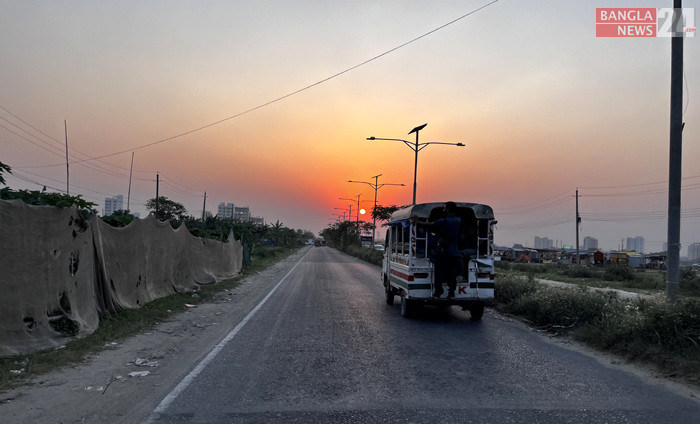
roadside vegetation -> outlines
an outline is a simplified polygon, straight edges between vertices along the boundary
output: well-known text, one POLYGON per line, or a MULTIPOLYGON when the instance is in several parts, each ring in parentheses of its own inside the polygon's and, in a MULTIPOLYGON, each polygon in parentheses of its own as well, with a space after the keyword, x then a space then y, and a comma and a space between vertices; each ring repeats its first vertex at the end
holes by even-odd
MULTIPOLYGON (((659 294, 665 292, 666 284, 666 272, 661 270, 633 269, 622 265, 588 266, 553 264, 538 264, 516 263, 497 261, 495 264, 500 274, 530 276, 537 278, 594 287, 612 288, 648 294, 659 294)), ((700 272, 684 266, 681 270, 680 293, 685 296, 700 297, 700 272)))
MULTIPOLYGON (((368 234, 372 232, 372 223, 360 223, 349 221, 342 221, 330 225, 319 234, 325 239, 328 245, 348 254, 358 258, 374 265, 381 266, 383 257, 383 252, 378 250, 373 247, 363 247, 360 241, 360 237, 363 233, 368 234)), ((377 222, 379 228, 376 229, 376 237, 380 238, 379 234, 383 231, 381 227, 386 224, 390 218, 392 213, 405 206, 378 206, 372 210, 372 216, 377 222)))
POLYGON ((650 298, 620 299, 616 293, 590 290, 584 285, 571 289, 547 286, 536 282, 532 273, 527 279, 514 274, 506 275, 497 276, 496 293, 496 308, 501 311, 522 317, 537 329, 557 334, 564 334, 597 349, 617 354, 628 360, 652 365, 668 377, 677 377, 696 385, 700 384, 700 301, 683 296, 676 304, 669 303, 661 296, 650 298))
POLYGON ((247 277, 269 267, 297 251, 299 247, 256 246, 251 257, 251 265, 244 267, 240 274, 234 278, 224 280, 218 283, 200 286, 196 291, 179 293, 155 300, 138 309, 124 310, 115 315, 101 317, 98 329, 92 334, 84 338, 70 340, 62 347, 14 357, 0 358, 0 393, 32 377, 46 373, 61 367, 84 362, 89 355, 98 353, 114 343, 118 343, 129 337, 148 330, 174 315, 187 309, 189 305, 195 305, 211 300, 217 293, 235 288, 247 277))
MULTIPOLYGON (((331 225, 319 233, 325 240, 328 246, 335 248, 350 255, 358 258, 374 265, 381 265, 383 256, 383 252, 377 250, 371 247, 362 247, 360 240, 360 236, 363 229, 361 225, 358 226, 356 222, 348 221, 344 221, 331 225)), ((369 231, 371 231, 371 222, 369 226, 369 231)))

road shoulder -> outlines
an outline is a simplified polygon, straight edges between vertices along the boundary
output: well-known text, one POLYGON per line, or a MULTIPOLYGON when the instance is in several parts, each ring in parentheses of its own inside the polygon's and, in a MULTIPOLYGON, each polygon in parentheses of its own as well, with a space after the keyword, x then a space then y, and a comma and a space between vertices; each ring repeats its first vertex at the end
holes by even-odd
POLYGON ((142 421, 197 363, 224 337, 231 331, 309 249, 305 248, 293 254, 264 271, 248 276, 236 288, 218 293, 212 301, 200 304, 181 313, 173 314, 170 319, 147 331, 130 338, 86 359, 82 364, 65 368, 31 379, 25 384, 0 395, 0 413, 5 424, 34 422, 51 423, 133 423, 142 421))

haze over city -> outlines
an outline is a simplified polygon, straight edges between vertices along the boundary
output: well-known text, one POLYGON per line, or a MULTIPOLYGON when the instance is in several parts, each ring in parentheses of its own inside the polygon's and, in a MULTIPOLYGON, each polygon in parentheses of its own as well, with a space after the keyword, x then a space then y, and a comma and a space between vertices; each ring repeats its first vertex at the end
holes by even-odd
MULTIPOLYGON (((623 237, 644 236, 647 251, 659 251, 665 241, 669 142, 670 38, 595 38, 596 7, 671 7, 671 1, 494 1, 383 2, 268 1, 42 2, 1 1, 0 32, 4 66, 0 67, 0 159, 14 170, 6 179, 11 188, 65 190, 64 119, 71 153, 70 191, 104 207, 105 196, 127 195, 131 152, 135 152, 130 210, 146 215, 145 202, 155 196, 155 172, 161 176, 160 195, 182 203, 192 215, 201 216, 204 191, 208 210, 215 213, 219 201, 249 207, 253 215, 317 233, 337 218, 333 214, 350 203, 337 198, 374 199, 372 188, 346 180, 368 181, 381 172, 380 183, 404 183, 405 187, 383 187, 379 192, 380 205, 411 204, 414 153, 400 142, 366 140, 369 136, 413 140, 410 129, 428 122, 419 140, 464 143, 465 147, 431 145, 419 153, 417 201, 464 201, 491 204, 499 221, 495 243, 532 245, 535 235, 574 244, 575 189, 579 188, 583 236, 596 237, 602 249, 618 248, 623 237), (108 155, 98 161, 78 161, 108 155)), ((700 131, 697 124, 700 80, 698 37, 685 40, 683 187, 681 232, 682 256, 688 243, 700 241, 700 131)), ((685 0, 684 6, 697 12, 700 2, 685 0)))

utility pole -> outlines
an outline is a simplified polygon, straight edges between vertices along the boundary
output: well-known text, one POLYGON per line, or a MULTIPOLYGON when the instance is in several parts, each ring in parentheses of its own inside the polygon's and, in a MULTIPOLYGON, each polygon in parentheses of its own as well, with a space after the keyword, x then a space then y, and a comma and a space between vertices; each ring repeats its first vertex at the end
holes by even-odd
POLYGON ((68 146, 67 127, 67 123, 65 119, 64 122, 65 140, 66 162, 66 175, 67 173, 66 186, 67 187, 66 194, 70 196, 69 187, 69 167, 68 150, 68 146))
POLYGON ((374 189, 375 194, 374 199, 373 219, 372 236, 372 244, 374 247, 375 239, 376 221, 376 217, 377 195, 378 189, 386 185, 405 186, 404 184, 387 183, 381 184, 378 183, 378 178, 383 174, 379 174, 372 177, 370 177, 375 179, 374 184, 369 182, 361 181, 356 181, 350 180, 347 182, 356 183, 360 183, 367 184, 374 189))
POLYGON ((127 211, 130 211, 130 194, 132 179, 133 168, 134 152, 132 152, 132 154, 130 172, 129 182, 127 200, 127 211))
POLYGON ((681 182, 682 174, 681 170, 682 158, 682 136, 683 124, 682 120, 683 108, 683 42, 684 34, 676 31, 682 31, 682 0, 674 0, 673 4, 671 60, 671 89, 670 112, 670 144, 669 167, 668 212, 668 227, 667 242, 668 246, 667 259, 667 283, 666 290, 668 301, 676 302, 679 290, 680 265, 679 261, 680 249, 681 182))
POLYGON ((420 130, 424 128, 427 124, 415 128, 410 132, 415 132, 416 138, 414 150, 415 154, 414 163, 414 175, 413 194, 412 205, 416 205, 416 199, 417 177, 417 166, 419 147, 419 134, 420 130))
POLYGON ((580 261, 579 240, 579 226, 581 222, 581 219, 579 213, 578 199, 579 199, 578 189, 576 189, 576 195, 575 193, 576 201, 576 262, 579 266, 580 265, 580 261))
POLYGON ((204 221, 206 218, 206 200, 207 194, 205 190, 204 195, 204 200, 203 207, 202 220, 204 221))
POLYGON ((159 174, 157 171, 156 186, 156 201, 155 205, 156 213, 156 219, 158 219, 159 211, 159 174))

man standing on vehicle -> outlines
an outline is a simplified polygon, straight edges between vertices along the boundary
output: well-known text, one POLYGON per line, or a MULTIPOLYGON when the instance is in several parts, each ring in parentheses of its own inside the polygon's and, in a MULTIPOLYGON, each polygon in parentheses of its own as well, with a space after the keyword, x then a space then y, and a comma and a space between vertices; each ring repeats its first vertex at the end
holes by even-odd
POLYGON ((460 264, 461 256, 458 250, 458 240, 461 223, 461 219, 456 216, 457 208, 455 203, 450 201, 445 203, 445 217, 428 224, 437 238, 437 248, 435 266, 435 288, 434 297, 440 297, 443 293, 442 285, 445 281, 448 286, 448 294, 447 298, 455 298, 457 272, 460 264))

